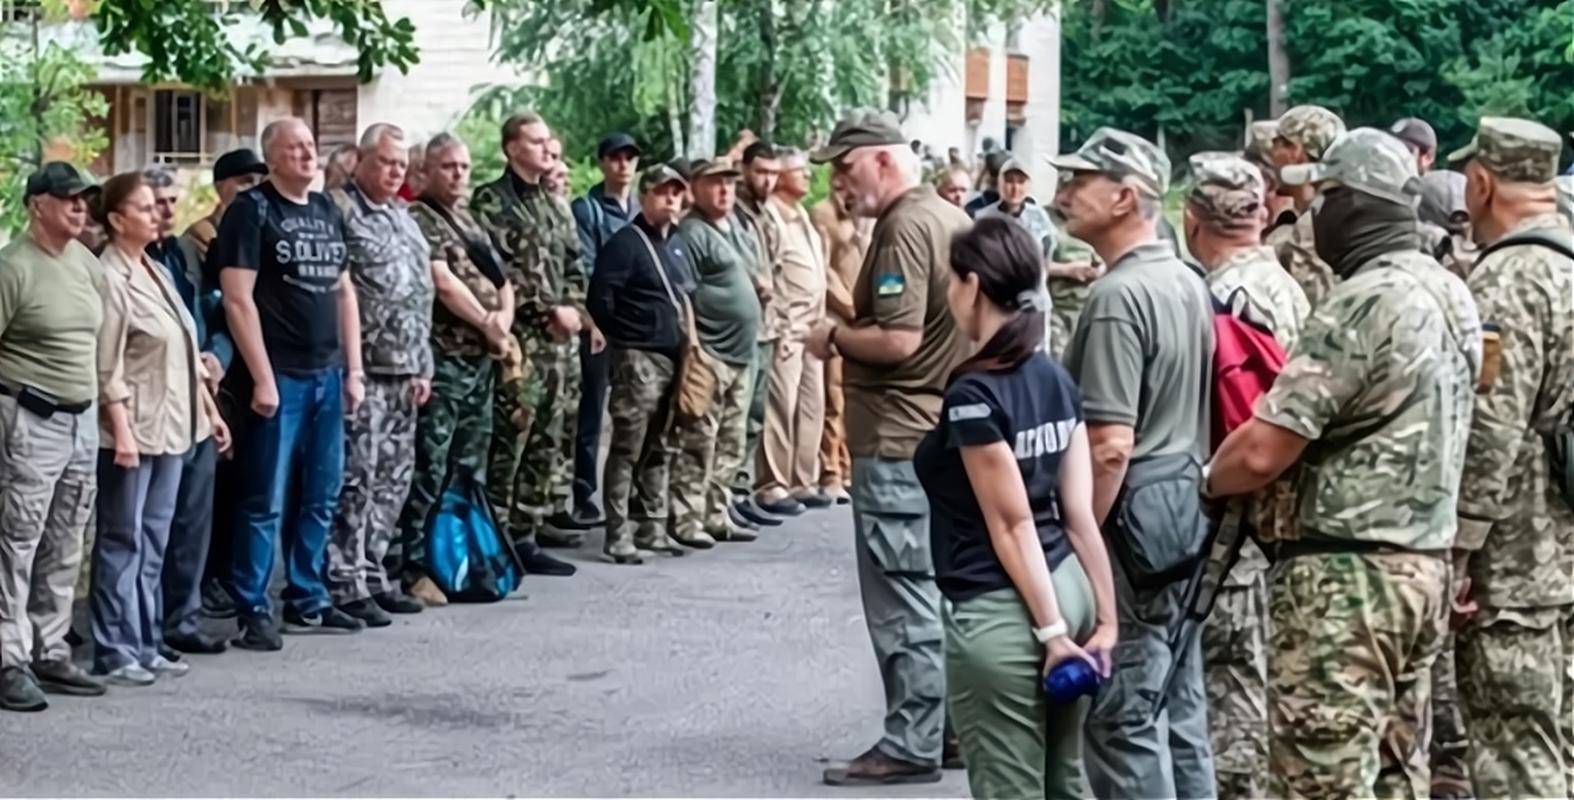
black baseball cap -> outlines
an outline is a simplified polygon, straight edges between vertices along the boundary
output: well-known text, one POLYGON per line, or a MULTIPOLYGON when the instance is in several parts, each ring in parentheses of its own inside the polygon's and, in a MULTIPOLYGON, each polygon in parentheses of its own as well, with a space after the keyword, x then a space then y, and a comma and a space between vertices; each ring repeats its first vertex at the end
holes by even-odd
POLYGON ((38 195, 47 194, 60 199, 66 199, 86 195, 96 195, 102 190, 83 173, 70 163, 62 161, 52 161, 46 163, 28 178, 25 185, 24 200, 38 195))
POLYGON ((636 141, 631 135, 621 132, 614 132, 606 136, 600 141, 597 151, 597 158, 601 159, 623 150, 631 150, 635 156, 641 155, 641 150, 636 141))
POLYGON ((264 162, 259 158, 255 151, 249 148, 241 148, 225 153, 215 161, 213 169, 213 180, 216 182, 248 174, 254 174, 264 176, 268 175, 268 169, 264 162))

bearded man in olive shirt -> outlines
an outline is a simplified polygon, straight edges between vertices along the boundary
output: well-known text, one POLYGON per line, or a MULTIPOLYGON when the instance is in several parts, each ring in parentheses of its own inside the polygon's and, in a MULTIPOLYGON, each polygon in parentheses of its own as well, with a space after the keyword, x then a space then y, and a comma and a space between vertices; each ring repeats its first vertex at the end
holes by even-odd
POLYGON ((940 594, 934 580, 928 528, 929 504, 911 463, 917 444, 938 422, 943 390, 952 369, 965 358, 966 348, 946 305, 951 237, 971 224, 967 216, 921 183, 920 166, 893 114, 859 109, 838 124, 826 146, 812 155, 816 163, 833 162, 833 188, 850 196, 854 214, 877 218, 866 260, 853 288, 855 319, 850 326, 823 320, 808 334, 807 347, 816 358, 844 357, 844 380, 860 584, 864 610, 888 698, 883 738, 873 747, 843 767, 826 770, 824 780, 833 785, 934 782, 940 780, 945 694, 940 594))

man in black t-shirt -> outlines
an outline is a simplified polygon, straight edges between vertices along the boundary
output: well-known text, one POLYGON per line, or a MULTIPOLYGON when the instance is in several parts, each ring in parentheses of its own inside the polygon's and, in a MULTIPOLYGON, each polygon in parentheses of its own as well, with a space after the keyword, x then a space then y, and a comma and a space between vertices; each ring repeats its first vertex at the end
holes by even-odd
POLYGON ((286 578, 284 624, 292 632, 360 630, 363 623, 332 607, 324 581, 325 549, 343 478, 344 414, 357 408, 364 394, 358 304, 346 267, 347 252, 339 209, 324 195, 308 190, 317 170, 314 136, 301 119, 288 118, 269 124, 261 140, 270 180, 238 196, 223 216, 211 255, 220 271, 226 314, 241 360, 231 372, 231 386, 239 398, 251 397, 242 427, 232 585, 241 621, 236 647, 275 651, 283 646, 272 620, 267 588, 281 533, 285 536, 286 578))

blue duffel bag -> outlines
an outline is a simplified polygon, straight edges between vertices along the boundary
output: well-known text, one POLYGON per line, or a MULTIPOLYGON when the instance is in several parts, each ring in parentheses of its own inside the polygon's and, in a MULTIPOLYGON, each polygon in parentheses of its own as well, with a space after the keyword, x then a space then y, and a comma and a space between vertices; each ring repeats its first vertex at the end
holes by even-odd
POLYGON ((466 472, 460 471, 451 475, 435 511, 429 518, 426 533, 426 568, 429 575, 449 599, 464 602, 493 602, 505 598, 520 585, 523 570, 512 548, 498 529, 481 485, 466 472))

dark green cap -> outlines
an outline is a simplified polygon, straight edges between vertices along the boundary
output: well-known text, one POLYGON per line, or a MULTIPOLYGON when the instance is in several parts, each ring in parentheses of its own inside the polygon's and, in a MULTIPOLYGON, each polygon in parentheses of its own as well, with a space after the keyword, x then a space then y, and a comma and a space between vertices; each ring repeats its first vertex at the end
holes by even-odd
POLYGON ((60 199, 72 198, 81 195, 98 193, 101 189, 74 166, 64 161, 52 161, 45 164, 26 181, 24 199, 43 194, 47 194, 60 199))
POLYGON ((641 176, 639 184, 639 190, 641 194, 647 193, 660 186, 670 183, 676 183, 686 189, 689 183, 678 171, 668 164, 664 163, 657 163, 644 171, 641 176))
POLYGON ((863 147, 908 144, 908 140, 902 132, 900 122, 895 115, 888 111, 868 108, 860 108, 849 112, 835 127, 827 143, 810 154, 810 160, 817 164, 834 161, 854 149, 863 147))

